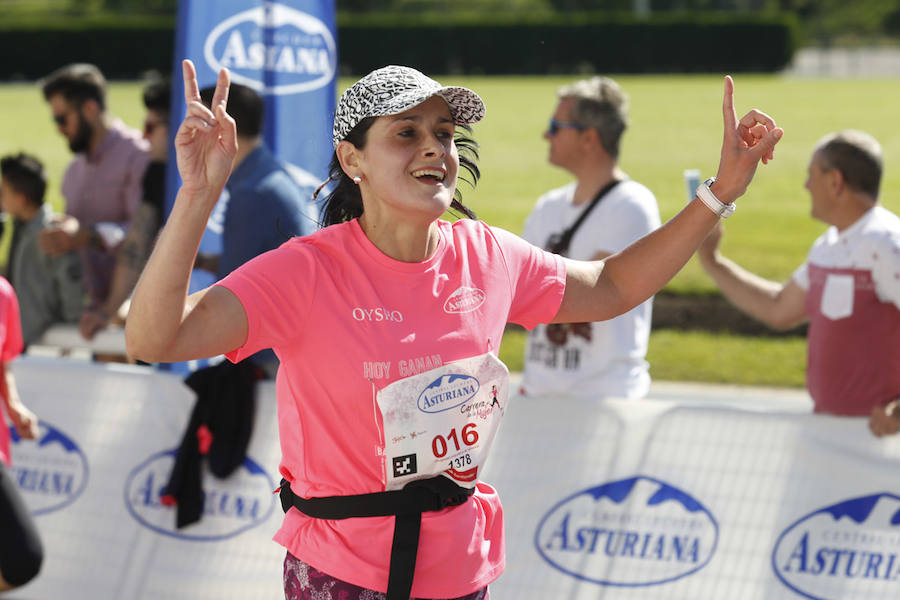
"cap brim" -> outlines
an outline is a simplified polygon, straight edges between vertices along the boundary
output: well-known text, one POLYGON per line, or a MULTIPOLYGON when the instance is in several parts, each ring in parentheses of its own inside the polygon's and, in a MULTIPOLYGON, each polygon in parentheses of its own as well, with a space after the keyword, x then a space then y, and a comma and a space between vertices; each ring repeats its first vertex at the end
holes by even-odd
POLYGON ((465 125, 476 123, 480 121, 485 115, 486 111, 485 104, 478 94, 468 88, 453 86, 443 87, 436 93, 446 100, 451 109, 451 114, 456 124, 465 125))

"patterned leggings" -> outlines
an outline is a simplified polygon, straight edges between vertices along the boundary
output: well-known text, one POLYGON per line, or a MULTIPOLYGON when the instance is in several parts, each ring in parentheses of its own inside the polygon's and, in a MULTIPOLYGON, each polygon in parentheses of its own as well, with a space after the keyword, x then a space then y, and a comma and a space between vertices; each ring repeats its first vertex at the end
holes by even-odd
MULTIPOLYGON (((285 596, 285 600, 385 600, 385 594, 364 588, 339 580, 319 571, 303 562, 288 552, 285 558, 283 575, 285 596)), ((488 588, 486 587, 473 593, 453 600, 489 600, 488 588)))

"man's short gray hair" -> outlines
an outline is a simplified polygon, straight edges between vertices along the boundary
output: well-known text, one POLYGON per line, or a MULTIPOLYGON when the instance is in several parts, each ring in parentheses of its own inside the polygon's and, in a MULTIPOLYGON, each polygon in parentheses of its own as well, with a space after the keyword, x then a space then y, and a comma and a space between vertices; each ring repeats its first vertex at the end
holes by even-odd
POLYGON ((874 199, 878 198, 883 166, 882 150, 878 141, 869 134, 859 130, 849 129, 827 135, 818 142, 815 151, 818 152, 826 167, 836 169, 840 172, 846 184, 853 190, 867 194, 874 199))
POLYGON ((557 94, 560 99, 571 98, 575 100, 570 116, 571 120, 576 124, 595 129, 598 133, 603 148, 614 158, 618 157, 621 137, 628 124, 628 97, 616 82, 610 78, 602 76, 596 76, 559 88, 557 94))

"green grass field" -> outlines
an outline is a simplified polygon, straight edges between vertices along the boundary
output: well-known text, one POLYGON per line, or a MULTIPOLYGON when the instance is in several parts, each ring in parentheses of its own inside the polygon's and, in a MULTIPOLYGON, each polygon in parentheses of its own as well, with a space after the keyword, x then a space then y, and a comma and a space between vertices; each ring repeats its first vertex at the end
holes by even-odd
MULTIPOLYGON (((822 134, 842 128, 859 128, 874 134, 883 145, 885 156, 882 202, 893 211, 900 211, 900 127, 895 126, 894 104, 900 93, 900 80, 850 80, 794 79, 771 75, 743 75, 735 77, 738 115, 756 107, 772 115, 786 132, 776 151, 775 161, 761 168, 733 218, 729 220, 723 251, 741 264, 763 276, 780 281, 788 278, 825 225, 809 218, 809 197, 803 188, 810 151, 822 134)), ((463 187, 464 200, 484 221, 519 233, 526 216, 540 193, 570 181, 568 174, 546 163, 547 145, 541 136, 554 106, 556 88, 575 77, 442 77, 441 82, 474 88, 487 103, 487 116, 474 130, 481 147, 482 178, 476 190, 463 187)), ((631 123, 623 143, 621 165, 632 178, 646 184, 656 194, 664 221, 676 213, 685 202, 683 169, 698 168, 706 176, 715 174, 722 134, 722 79, 717 76, 617 76, 618 80, 631 97, 631 123)), ((652 334, 649 359, 654 378, 775 385, 803 386, 805 340, 785 338, 759 339, 665 331, 652 334), (722 370, 722 363, 733 363, 733 371, 722 370)), ((0 84, 0 156, 20 149, 34 153, 45 161, 50 177, 49 200, 60 208, 59 180, 71 155, 52 123, 39 91, 34 84, 0 84)), ((111 83, 109 111, 138 128, 143 118, 139 83, 111 83)), ((693 259, 667 288, 675 293, 709 292, 715 288, 693 259)), ((508 335, 501 354, 512 370, 521 368, 521 333, 508 335)), ((340 90, 353 82, 341 80, 340 90)))

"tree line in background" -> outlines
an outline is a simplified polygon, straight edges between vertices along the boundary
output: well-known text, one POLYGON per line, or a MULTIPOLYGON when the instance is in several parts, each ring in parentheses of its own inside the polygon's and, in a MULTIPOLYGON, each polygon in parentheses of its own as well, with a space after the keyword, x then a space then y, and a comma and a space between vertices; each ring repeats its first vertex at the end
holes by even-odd
MULTIPOLYGON (((900 37, 900 0, 337 0, 338 11, 345 14, 376 13, 381 15, 396 13, 407 15, 431 13, 453 14, 503 11, 511 15, 526 13, 563 13, 579 11, 602 11, 643 14, 677 12, 745 12, 749 13, 784 12, 796 15, 801 26, 802 43, 820 45, 884 42, 893 43, 900 37)), ((0 8, 9 15, 18 9, 32 14, 41 10, 88 14, 99 12, 143 14, 174 14, 178 0, 0 0, 0 8)))

